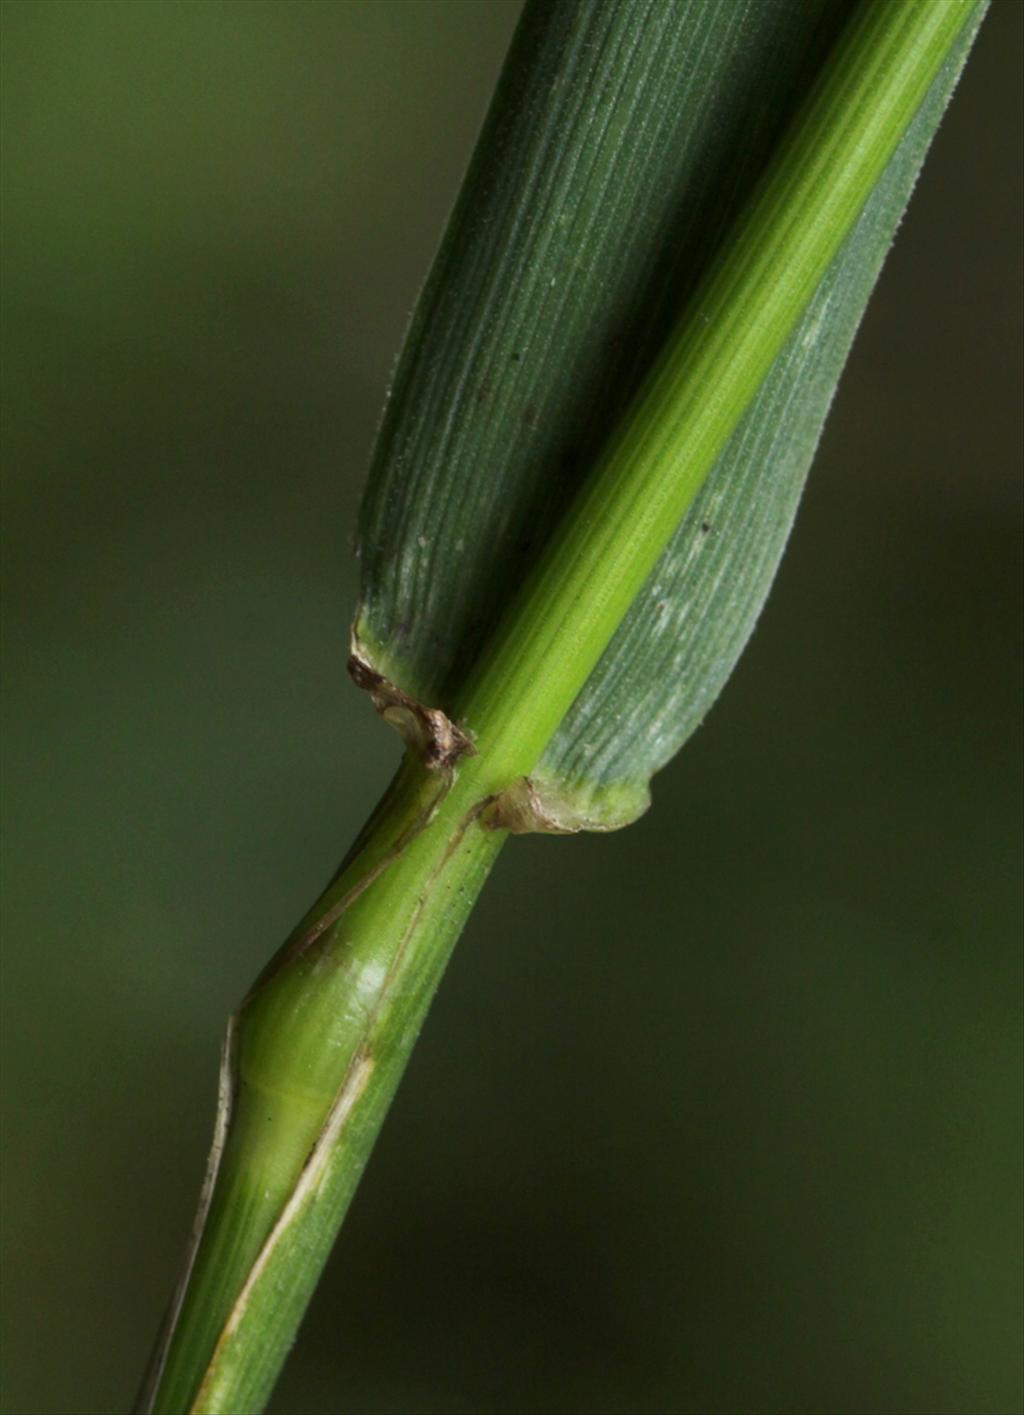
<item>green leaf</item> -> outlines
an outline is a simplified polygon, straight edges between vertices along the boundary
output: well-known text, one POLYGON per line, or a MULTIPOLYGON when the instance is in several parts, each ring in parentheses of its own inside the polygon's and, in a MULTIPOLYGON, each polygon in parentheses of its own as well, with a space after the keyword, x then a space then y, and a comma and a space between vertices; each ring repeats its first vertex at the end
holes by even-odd
MULTIPOLYGON (((354 635, 362 657, 410 698, 450 711, 515 587, 526 577, 676 323, 850 13, 842 3, 618 3, 528 7, 475 160, 411 331, 367 488, 360 531, 364 583, 354 635)), ((863 309, 981 17, 968 23, 856 225, 695 502, 530 778, 531 801, 514 828, 611 828, 635 818, 648 804, 648 781, 700 722, 741 653, 773 580, 828 407, 863 309)))

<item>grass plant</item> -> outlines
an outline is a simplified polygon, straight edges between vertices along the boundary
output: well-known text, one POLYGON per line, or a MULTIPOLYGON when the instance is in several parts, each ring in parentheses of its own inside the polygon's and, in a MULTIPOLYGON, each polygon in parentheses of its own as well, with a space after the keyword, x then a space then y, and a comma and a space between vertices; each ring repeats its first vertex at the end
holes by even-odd
POLYGON ((329 886, 252 988, 227 1031, 216 1137, 189 1257, 139 1401, 146 1412, 255 1412, 265 1405, 379 1130, 455 941, 505 841, 514 833, 616 829, 647 809, 649 781, 700 721, 748 639, 782 553, 819 432, 860 316, 985 8, 974 0, 870 0, 853 6, 785 0, 752 5, 654 0, 530 0, 475 157, 408 339, 367 486, 360 531, 364 586, 352 633, 351 675, 407 744, 401 769, 329 886))

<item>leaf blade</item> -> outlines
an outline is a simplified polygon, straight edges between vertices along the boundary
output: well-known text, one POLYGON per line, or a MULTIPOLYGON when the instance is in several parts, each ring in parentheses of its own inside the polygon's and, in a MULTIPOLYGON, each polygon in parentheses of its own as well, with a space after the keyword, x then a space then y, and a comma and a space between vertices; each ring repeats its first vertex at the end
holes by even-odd
MULTIPOLYGON (((513 211, 538 210, 522 248, 516 223, 507 242, 476 238, 457 217, 432 287, 470 316, 455 328, 470 351, 452 360, 443 299, 425 298, 371 479, 363 526, 367 554, 356 641, 384 675, 426 702, 438 701, 487 742, 497 792, 526 772, 546 800, 537 828, 610 828, 634 818, 646 801, 647 780, 682 743, 722 685, 752 628, 778 562, 830 397, 871 286, 984 6, 946 0, 860 7, 817 77, 798 119, 772 154, 755 203, 743 204, 755 171, 741 142, 701 188, 698 155, 679 179, 705 233, 729 228, 719 248, 707 248, 697 292, 666 342, 662 319, 679 295, 663 262, 637 323, 638 350, 610 360, 589 318, 594 295, 602 317, 613 319, 644 258, 624 278, 608 278, 610 226, 620 253, 636 249, 630 207, 643 183, 673 160, 671 124, 659 128, 659 164, 634 159, 645 143, 615 144, 615 114, 629 129, 634 99, 657 114, 674 91, 679 53, 705 60, 709 33, 718 43, 716 82, 735 87, 731 60, 744 44, 764 61, 770 25, 787 16, 786 80, 777 84, 760 137, 774 143, 796 78, 822 59, 823 16, 834 24, 838 9, 765 5, 747 11, 696 5, 651 8, 642 0, 618 0, 605 6, 540 6, 530 13, 576 23, 551 26, 553 62, 533 59, 534 95, 512 92, 512 118, 539 101, 544 113, 518 125, 544 135, 512 168, 513 211), (577 489, 563 463, 572 400, 582 367, 620 375, 625 396, 644 372, 643 388, 609 438, 604 409, 587 412, 584 434, 606 439, 569 517, 561 514, 577 489), (724 469, 704 502, 721 501, 723 477, 744 536, 717 536, 728 553, 701 557, 730 592, 712 615, 692 614, 692 573, 708 520, 676 527, 716 460, 724 469), (575 251, 566 298, 530 309, 538 290, 558 287, 568 259, 556 231, 582 209, 601 210, 593 191, 615 194, 613 221, 588 227, 597 247, 575 251), (469 408, 466 397, 487 403, 487 370, 520 359, 514 337, 543 345, 532 379, 513 376, 497 408, 469 408), (520 398, 540 374, 547 402, 539 441, 523 439, 520 398), (488 286, 475 302, 472 269, 489 251, 488 286), (569 114, 557 107, 565 72, 576 104, 569 114), (557 131, 562 144, 551 174, 541 160, 557 131), (672 35, 647 23, 652 15, 675 25, 672 35), (780 464, 774 480, 763 473, 765 459, 780 464), (524 290, 504 278, 523 268, 524 290), (876 182, 882 195, 861 214, 876 182)), ((483 145, 485 171, 493 171, 504 122, 501 102, 483 145)), ((719 132, 718 94, 703 84, 709 141, 719 132)), ((489 207, 470 177, 466 199, 486 230, 489 207)))

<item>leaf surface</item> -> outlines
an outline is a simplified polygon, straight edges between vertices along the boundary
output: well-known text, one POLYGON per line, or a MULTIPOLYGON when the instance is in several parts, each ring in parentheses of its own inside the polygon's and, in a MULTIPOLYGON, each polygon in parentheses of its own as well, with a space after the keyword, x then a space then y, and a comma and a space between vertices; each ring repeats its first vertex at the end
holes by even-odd
MULTIPOLYGON (((599 5, 560 1, 528 5, 469 175, 414 321, 376 451, 361 518, 362 592, 354 638, 373 669, 417 701, 447 710, 503 610, 566 510, 744 203, 852 8, 819 0, 700 1, 608 0, 599 5)), ((977 26, 973 21, 943 69, 851 234, 692 507, 554 738, 533 778, 558 826, 606 829, 627 823, 647 807, 650 779, 698 725, 730 673, 757 619, 782 554, 825 415, 861 315, 977 26)))

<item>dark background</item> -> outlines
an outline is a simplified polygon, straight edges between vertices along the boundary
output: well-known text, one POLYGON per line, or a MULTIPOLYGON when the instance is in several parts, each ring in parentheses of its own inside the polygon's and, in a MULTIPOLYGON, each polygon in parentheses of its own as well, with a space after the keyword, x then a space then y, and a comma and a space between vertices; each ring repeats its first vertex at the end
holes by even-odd
MULTIPOLYGON (((512 842, 461 946, 274 1404, 278 1412, 1015 1412, 1019 1410, 1020 553, 1019 2, 996 0, 866 321, 829 427, 791 548, 758 634, 710 721, 657 783, 653 813, 619 837, 512 842)), ((5 7, 6 357, 6 1410, 119 1413, 128 1406, 181 1255, 208 1142, 223 1018, 331 871, 386 781, 398 748, 343 673, 355 578, 348 538, 387 377, 479 123, 519 6, 499 0, 8 3, 5 7)))

